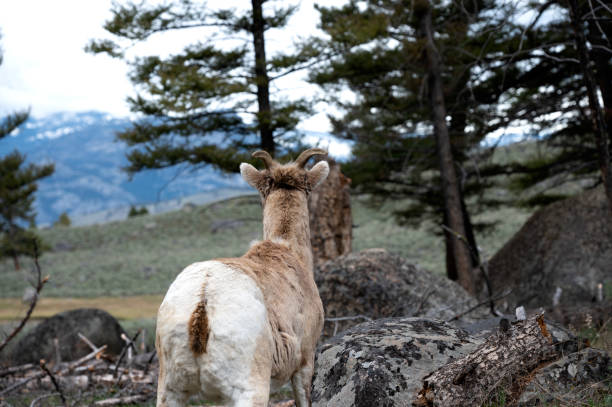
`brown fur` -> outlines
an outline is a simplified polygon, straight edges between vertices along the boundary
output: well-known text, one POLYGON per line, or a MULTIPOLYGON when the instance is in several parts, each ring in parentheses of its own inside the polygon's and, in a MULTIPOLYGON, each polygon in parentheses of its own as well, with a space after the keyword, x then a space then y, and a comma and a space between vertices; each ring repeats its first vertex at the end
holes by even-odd
POLYGON ((322 330, 323 320, 323 309, 314 280, 298 270, 305 270, 304 264, 286 244, 263 241, 253 246, 242 258, 217 259, 221 262, 233 268, 241 270, 254 279, 262 291, 268 312, 268 322, 274 338, 272 353, 272 377, 276 380, 287 381, 286 372, 293 372, 302 366, 308 350, 314 347, 322 330), (304 327, 316 326, 313 332, 305 332, 304 327), (294 318, 288 320, 287 314, 294 318))
POLYGON ((189 330, 190 348, 195 355, 200 355, 206 352, 209 333, 208 319, 206 311, 206 305, 204 301, 201 301, 196 307, 189 320, 189 330))

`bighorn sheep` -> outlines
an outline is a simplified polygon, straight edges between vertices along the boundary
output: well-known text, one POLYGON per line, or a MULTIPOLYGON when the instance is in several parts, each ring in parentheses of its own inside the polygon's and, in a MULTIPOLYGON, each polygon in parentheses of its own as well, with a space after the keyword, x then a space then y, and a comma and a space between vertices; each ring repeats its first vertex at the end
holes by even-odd
POLYGON ((189 396, 198 394, 210 401, 229 403, 233 406, 267 406, 270 390, 281 386, 291 380, 297 407, 311 406, 310 392, 316 344, 321 333, 324 319, 323 308, 314 279, 307 200, 308 193, 327 177, 329 170, 327 162, 321 161, 308 170, 304 166, 311 156, 327 154, 323 149, 308 149, 293 162, 282 166, 262 150, 252 154, 263 160, 267 169, 260 171, 246 162, 240 165, 241 176, 260 192, 263 206, 263 241, 253 245, 244 256, 194 263, 183 270, 171 285, 159 309, 157 323, 156 344, 160 365, 157 406, 181 406, 186 404, 189 396))

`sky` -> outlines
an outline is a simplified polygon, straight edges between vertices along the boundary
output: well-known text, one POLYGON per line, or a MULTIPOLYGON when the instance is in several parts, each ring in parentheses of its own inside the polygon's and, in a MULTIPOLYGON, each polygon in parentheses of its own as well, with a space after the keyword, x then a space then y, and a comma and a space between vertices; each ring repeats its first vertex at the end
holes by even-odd
MULTIPOLYGON (((94 55, 83 52, 84 47, 90 39, 111 38, 102 28, 104 21, 110 18, 111 0, 2 0, 0 4, 0 44, 3 54, 3 62, 0 66, 0 117, 19 109, 30 108, 33 117, 40 117, 56 112, 97 110, 117 116, 126 116, 130 114, 126 98, 135 93, 128 77, 128 67, 125 62, 102 55, 94 55)), ((297 37, 303 37, 315 32, 318 19, 313 0, 302 0, 298 11, 289 24, 290 29, 279 36, 268 35, 266 44, 269 52, 290 46, 297 37)), ((199 35, 191 29, 182 32, 158 35, 148 43, 133 49, 133 55, 156 54, 162 55, 177 52, 199 35)), ((318 91, 315 87, 300 80, 301 73, 284 80, 279 86, 287 94, 312 95, 318 91)), ((319 106, 320 113, 300 124, 300 129, 324 132, 331 130, 325 113, 327 106, 319 106)), ((343 4, 344 0, 324 0, 326 6, 343 4)), ((209 0, 209 6, 214 7, 219 4, 227 5, 229 1, 209 0)), ((229 0, 237 6, 249 5, 247 0, 229 0)))

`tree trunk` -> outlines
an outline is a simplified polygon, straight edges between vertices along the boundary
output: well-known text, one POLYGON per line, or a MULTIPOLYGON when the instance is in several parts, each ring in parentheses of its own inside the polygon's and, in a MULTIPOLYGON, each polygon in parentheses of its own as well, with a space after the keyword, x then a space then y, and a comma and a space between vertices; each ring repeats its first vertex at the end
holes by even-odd
POLYGON ((350 200, 350 184, 351 180, 342 174, 339 165, 331 158, 327 156, 326 160, 329 164, 330 172, 326 180, 317 189, 313 190, 309 199, 309 205, 311 240, 313 255, 313 262, 316 268, 327 261, 350 252, 352 247, 352 220, 350 200))
POLYGON ((18 257, 16 254, 13 254, 12 256, 14 264, 15 270, 18 271, 20 270, 20 265, 18 257))
POLYGON ((611 32, 612 28, 612 21, 598 21, 599 28, 593 19, 600 16, 594 15, 588 22, 589 29, 587 39, 593 46, 589 53, 592 57, 594 63, 595 73, 595 77, 602 95, 604 120, 606 124, 609 139, 608 143, 612 143, 612 75, 610 75, 610 52, 608 49, 610 46, 606 38, 600 32, 599 27, 603 27, 604 32, 611 32))
MULTIPOLYGON (((461 205, 467 242, 469 246, 472 263, 472 269, 475 269, 480 266, 480 258, 471 220, 461 192, 461 205)), ((457 239, 449 231, 444 230, 446 253, 446 267, 447 277, 455 282, 458 278, 458 274, 452 250, 452 240, 457 239)), ((443 224, 448 225, 446 213, 444 211, 443 224)))
POLYGON ((510 404, 519 397, 531 374, 542 364, 558 359, 561 355, 552 342, 552 337, 547 328, 542 315, 536 315, 513 325, 507 324, 502 325, 503 330, 491 336, 473 352, 447 364, 423 378, 423 386, 413 404, 417 406, 436 406, 453 407, 482 405, 498 389, 506 392, 510 397, 510 404))
POLYGON ((264 0, 252 0, 252 6, 253 20, 252 29, 255 57, 255 79, 257 87, 258 115, 257 113, 261 143, 261 148, 274 156, 275 152, 275 144, 271 122, 271 112, 269 90, 269 80, 267 72, 267 66, 265 50, 265 41, 264 36, 265 28, 265 24, 262 7, 264 0))
POLYGON ((574 32, 574 39, 583 72, 583 79, 587 89, 587 93, 591 112, 598 153, 599 164, 610 211, 612 214, 612 170, 610 165, 609 138, 606 124, 599 101, 595 82, 591 68, 591 61, 587 50, 585 34, 583 30, 583 23, 578 5, 577 0, 569 0, 570 10, 570 16, 574 32))
POLYGON ((434 43, 431 12, 430 6, 427 2, 425 7, 420 10, 420 34, 425 43, 426 62, 428 73, 429 96, 432 112, 432 118, 437 147, 437 151, 442 185, 446 218, 448 222, 446 226, 455 238, 449 240, 459 283, 469 294, 476 295, 476 286, 472 268, 472 261, 469 248, 465 240, 467 235, 462 211, 460 190, 458 180, 456 175, 446 119, 446 112, 441 75, 441 59, 434 43))

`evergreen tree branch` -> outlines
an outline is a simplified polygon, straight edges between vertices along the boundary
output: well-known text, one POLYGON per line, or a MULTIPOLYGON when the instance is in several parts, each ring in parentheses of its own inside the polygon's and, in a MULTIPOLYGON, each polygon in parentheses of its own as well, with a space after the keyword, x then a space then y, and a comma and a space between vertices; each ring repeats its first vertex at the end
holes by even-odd
POLYGON ((29 117, 30 109, 14 113, 4 118, 0 124, 0 139, 5 137, 13 132, 17 128, 25 122, 29 117))

